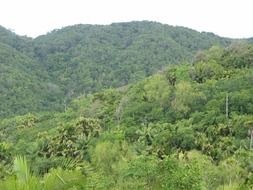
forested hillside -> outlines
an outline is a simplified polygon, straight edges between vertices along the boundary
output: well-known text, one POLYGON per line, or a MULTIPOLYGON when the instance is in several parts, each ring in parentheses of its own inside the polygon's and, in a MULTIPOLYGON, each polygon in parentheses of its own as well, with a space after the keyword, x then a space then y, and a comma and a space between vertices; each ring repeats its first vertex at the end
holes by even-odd
POLYGON ((253 45, 241 43, 237 43, 225 48, 215 46, 207 50, 199 52, 188 62, 176 65, 169 65, 160 72, 135 83, 128 84, 119 88, 113 88, 91 94, 85 94, 71 101, 65 112, 48 112, 28 114, 0 120, 0 178, 0 189, 9 190, 37 190, 44 189, 48 190, 59 189, 65 190, 102 189, 115 189, 186 190, 251 190, 253 186, 253 153, 250 141, 250 132, 253 128, 253 45))
POLYGON ((153 22, 144 22, 138 22, 120 23, 102 26, 103 25, 76 25, 53 31, 47 34, 34 39, 19 36, 1 27, 0 30, 0 49, 1 67, 4 67, 4 75, 0 75, 1 103, 0 119, 1 118, 17 114, 24 114, 30 111, 41 111, 45 110, 50 111, 63 111, 72 98, 102 90, 102 89, 118 87, 131 83, 139 81, 157 72, 170 64, 176 64, 185 60, 190 61, 199 50, 207 49, 214 45, 223 46, 229 45, 232 41, 231 39, 223 38, 217 36, 211 33, 202 33, 189 29, 181 27, 174 27, 153 22))
POLYGON ((39 37, 35 40, 35 55, 43 62, 50 73, 60 84, 65 86, 65 90, 73 89, 78 93, 84 93, 91 92, 110 87, 118 87, 144 78, 161 69, 168 64, 175 64, 185 59, 191 58, 196 51, 209 48, 213 45, 219 45, 224 46, 229 44, 231 40, 205 33, 199 33, 189 29, 178 27, 173 27, 157 23, 147 22, 132 22, 130 23, 124 23, 114 24, 106 26, 78 25, 64 28, 64 29, 54 31, 47 35, 39 37))
POLYGON ((35 60, 8 46, 4 44, 0 43, 0 109, 0 117, 13 115, 14 114, 23 114, 26 112, 28 112, 48 110, 48 108, 53 107, 56 109, 59 104, 59 97, 62 96, 61 92, 56 88, 54 88, 55 84, 51 84, 46 70, 35 60))
POLYGON ((32 38, 24 37, 26 36, 19 36, 12 32, 8 30, 1 26, 0 27, 0 42, 9 46, 17 50, 18 51, 25 53, 30 53, 33 51, 32 40, 33 42, 32 38))

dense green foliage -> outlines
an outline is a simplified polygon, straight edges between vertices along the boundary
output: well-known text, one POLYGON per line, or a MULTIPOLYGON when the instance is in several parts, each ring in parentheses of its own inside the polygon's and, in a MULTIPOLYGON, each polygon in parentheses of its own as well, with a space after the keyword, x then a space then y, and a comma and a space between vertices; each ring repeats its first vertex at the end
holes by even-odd
POLYGON ((47 34, 34 39, 18 36, 11 32, 1 27, 0 30, 0 68, 1 66, 0 87, 1 91, 0 96, 1 107, 0 114, 0 118, 11 116, 17 114, 25 114, 31 111, 63 111, 72 98, 104 89, 112 87, 118 87, 141 80, 148 76, 155 73, 170 64, 175 64, 192 58, 195 53, 200 50, 209 48, 214 45, 225 46, 231 43, 232 39, 222 38, 209 33, 200 33, 196 31, 181 27, 174 27, 153 22, 144 22, 136 22, 112 24, 107 26, 95 25, 76 25, 53 31, 47 34))
POLYGON ((71 101, 65 112, 45 112, 14 117, 0 120, 0 178, 0 189, 12 190, 63 189, 69 190, 96 189, 147 189, 158 190, 162 189, 175 190, 219 190, 224 189, 235 190, 251 190, 253 186, 253 152, 250 148, 250 139, 249 132, 253 127, 253 46, 243 43, 232 45, 226 48, 213 47, 196 55, 193 62, 179 65, 172 65, 160 72, 136 83, 91 94, 86 94, 71 101), (15 157, 17 155, 25 155, 26 157, 15 157))
POLYGON ((57 103, 59 103, 58 96, 62 95, 62 93, 53 88, 53 85, 50 85, 46 71, 40 64, 29 57, 6 45, 0 43, 0 108, 0 117, 13 115, 14 113, 19 114, 23 114, 30 111, 35 111, 40 110, 42 111, 46 108, 52 107, 53 102, 57 110, 57 103))

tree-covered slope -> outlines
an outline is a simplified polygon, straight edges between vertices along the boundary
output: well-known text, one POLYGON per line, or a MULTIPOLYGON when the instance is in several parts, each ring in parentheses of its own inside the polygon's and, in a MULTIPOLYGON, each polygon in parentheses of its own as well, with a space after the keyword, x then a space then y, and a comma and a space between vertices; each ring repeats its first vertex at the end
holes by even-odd
POLYGON ((5 44, 15 49, 24 53, 31 54, 33 50, 32 42, 32 38, 31 38, 24 36, 19 36, 12 32, 1 26, 0 27, 0 42, 5 44))
MULTIPOLYGON (((249 130, 253 129, 253 45, 245 44, 238 44, 225 48, 213 47, 206 51, 199 52, 192 63, 168 66, 163 72, 158 73, 136 83, 113 89, 108 89, 97 93, 85 95, 73 100, 65 112, 59 113, 54 112, 44 113, 37 113, 0 120, 0 155, 1 159, 0 170, 4 180, 0 181, 0 187, 10 188, 13 184, 20 183, 19 175, 10 169, 11 161, 15 155, 26 155, 27 159, 32 165, 33 179, 38 182, 36 190, 49 183, 49 179, 54 182, 51 186, 47 186, 49 190, 58 187, 58 181, 64 188, 87 189, 130 189, 179 190, 219 190, 223 189, 236 190, 251 190, 253 186, 253 154, 250 141, 249 130), (62 178, 65 183, 60 183, 58 178, 62 178), (11 176, 16 176, 15 181, 11 176)), ((27 185, 29 180, 20 184, 27 185)))
POLYGON ((221 38, 212 34, 195 32, 196 31, 181 27, 174 27, 152 22, 131 22, 129 23, 119 23, 105 26, 97 25, 77 25, 64 28, 39 37, 34 40, 35 44, 35 54, 46 67, 51 76, 60 84, 65 86, 65 90, 73 89, 78 94, 82 93, 93 92, 110 87, 118 87, 133 82, 135 82, 160 70, 166 65, 178 63, 185 59, 191 58, 198 50, 210 48, 213 45, 225 46, 231 43, 230 39, 221 38))
POLYGON ((1 112, 0 117, 28 112, 34 110, 40 111, 45 110, 55 110, 64 109, 65 105, 69 103, 72 98, 85 94, 96 92, 111 87, 118 87, 141 80, 155 73, 170 64, 177 64, 187 59, 189 61, 197 51, 209 48, 214 45, 223 46, 229 45, 232 41, 232 39, 222 38, 210 33, 202 33, 189 29, 181 27, 175 27, 158 23, 142 21, 144 22, 138 22, 120 23, 102 26, 103 25, 78 25, 66 27, 49 33, 34 39, 19 36, 1 27, 0 30, 0 43, 6 45, 0 47, 2 61, 1 65, 5 67, 5 74, 1 76, 0 87, 2 90, 2 95, 1 112), (11 78, 13 82, 13 86, 8 86, 8 82, 3 78, 11 78), (12 53, 5 57, 4 52, 8 46, 12 53), (29 78, 31 84, 28 89, 26 83, 29 78), (20 58, 21 54, 28 61, 24 61, 20 58), (19 95, 13 92, 19 88, 19 95), (27 103, 32 101, 32 105, 27 103), (26 62, 32 63, 27 65, 26 62))
POLYGON ((49 108, 53 101, 54 105, 58 100, 51 96, 61 95, 59 90, 57 86, 50 83, 47 76, 47 73, 43 67, 37 62, 26 55, 18 51, 7 45, 0 43, 0 109, 0 117, 9 116, 16 114, 23 114, 28 112, 33 111, 43 110, 43 108, 49 108))

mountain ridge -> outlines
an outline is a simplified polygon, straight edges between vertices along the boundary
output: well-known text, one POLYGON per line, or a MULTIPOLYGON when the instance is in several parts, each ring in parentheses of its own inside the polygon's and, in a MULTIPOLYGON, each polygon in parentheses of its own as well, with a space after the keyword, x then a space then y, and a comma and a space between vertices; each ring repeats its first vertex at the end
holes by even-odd
MULTIPOLYGON (((33 39, 26 37, 19 36, 12 32, 0 27, 0 42, 5 44, 13 48, 36 63, 32 70, 29 71, 29 75, 37 82, 36 75, 41 74, 46 87, 43 93, 38 90, 34 90, 32 95, 28 95, 27 100, 32 96, 43 96, 49 98, 44 101, 49 103, 51 106, 34 103, 33 105, 28 105, 29 109, 22 109, 22 107, 26 107, 22 100, 15 103, 21 110, 18 111, 19 114, 26 113, 30 110, 59 110, 64 108, 64 102, 68 102, 74 97, 99 91, 103 89, 123 86, 130 83, 136 82, 159 71, 170 64, 177 64, 186 60, 193 59, 196 52, 215 46, 219 46, 226 47, 235 40, 220 37, 211 33, 201 33, 194 30, 183 27, 175 27, 154 22, 143 21, 139 22, 114 23, 110 25, 85 25, 81 24, 62 28, 51 32, 33 39), (49 93, 49 91, 58 93, 49 93)), ((15 109, 11 106, 1 106, 4 112, 10 113, 15 109)), ((20 68, 18 66, 19 60, 15 60, 9 70, 20 68)), ((20 87, 25 92, 27 88, 25 80, 20 87)), ((3 113, 0 117, 7 116, 3 113)), ((2 95, 6 98, 6 93, 2 95)), ((18 113, 15 110, 13 114, 18 113)), ((10 105, 14 102, 9 102, 10 105)))

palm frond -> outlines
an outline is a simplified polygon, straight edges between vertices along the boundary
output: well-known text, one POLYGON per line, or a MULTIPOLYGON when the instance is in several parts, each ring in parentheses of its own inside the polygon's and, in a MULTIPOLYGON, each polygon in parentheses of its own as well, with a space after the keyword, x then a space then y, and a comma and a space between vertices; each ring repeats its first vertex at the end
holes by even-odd
POLYGON ((31 177, 30 167, 29 169, 26 158, 21 156, 17 156, 16 158, 15 156, 14 162, 13 169, 16 175, 18 180, 19 180, 19 182, 23 183, 27 183, 31 177))

